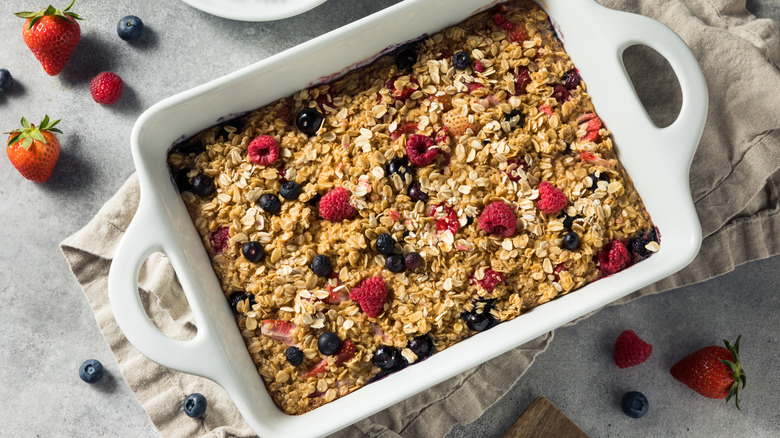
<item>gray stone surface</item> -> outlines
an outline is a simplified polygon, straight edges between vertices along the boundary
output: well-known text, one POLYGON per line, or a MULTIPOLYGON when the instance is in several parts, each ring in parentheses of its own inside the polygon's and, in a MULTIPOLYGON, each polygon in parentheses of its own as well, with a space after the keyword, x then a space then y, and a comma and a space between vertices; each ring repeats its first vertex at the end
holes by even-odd
MULTIPOLYGON (((22 21, 11 14, 41 5, 24 0, 0 1, 0 67, 11 70, 16 85, 0 94, 0 131, 15 129, 21 116, 37 122, 45 114, 62 119, 62 154, 50 182, 39 184, 24 180, 4 157, 0 161, 0 222, 2 233, 0 291, 0 386, 0 436, 29 437, 95 436, 156 437, 156 430, 120 376, 113 358, 99 332, 82 291, 71 275, 57 243, 83 226, 135 169, 129 152, 129 135, 136 118, 148 107, 164 98, 216 78, 391 5, 398 0, 331 0, 301 16, 269 23, 240 23, 209 16, 178 1, 79 1, 75 9, 87 19, 82 24, 82 42, 67 67, 58 77, 47 76, 21 40, 22 21), (92 102, 88 89, 92 76, 109 69, 123 77, 127 88, 121 102, 105 108, 92 102), (127 13, 141 16, 148 29, 142 40, 129 45, 115 35, 116 22, 127 13), (87 358, 97 358, 107 367, 107 379, 93 387, 78 380, 77 366, 87 358)), ((698 285, 605 310, 581 323, 557 330, 554 344, 504 398, 473 424, 455 427, 450 437, 500 436, 537 394, 546 395, 592 436, 771 436, 780 426, 772 389, 780 387, 774 346, 780 342, 776 320, 780 305, 777 295, 779 257, 741 267, 732 274, 698 285), (683 352, 739 334, 745 335, 743 346, 746 365, 751 378, 740 415, 720 402, 704 399, 684 389, 667 375, 667 369, 683 352), (631 327, 652 342, 657 350, 645 366, 619 372, 609 363, 610 344, 622 329, 631 327), (628 420, 615 407, 620 393, 631 388, 645 392, 651 400, 651 413, 642 420, 628 420)), ((757 13, 778 18, 777 0, 752 0, 757 13)))

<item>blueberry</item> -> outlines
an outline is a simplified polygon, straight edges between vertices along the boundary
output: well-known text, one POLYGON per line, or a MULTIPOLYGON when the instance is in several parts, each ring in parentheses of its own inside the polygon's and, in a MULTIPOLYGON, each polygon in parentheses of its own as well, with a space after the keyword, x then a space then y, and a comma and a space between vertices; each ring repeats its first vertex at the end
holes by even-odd
POLYGON ((239 312, 237 308, 238 304, 248 299, 250 308, 256 303, 254 294, 248 293, 244 291, 233 291, 229 297, 229 301, 232 309, 237 312, 239 312))
POLYGON ((579 246, 579 237, 577 233, 573 231, 569 231, 563 238, 563 245, 565 249, 570 250, 576 250, 579 246))
POLYGON ((399 174, 403 180, 406 174, 410 172, 411 168, 408 160, 404 157, 397 157, 392 160, 389 164, 387 170, 388 176, 392 176, 392 174, 399 174))
POLYGON ((525 117, 523 113, 519 110, 513 110, 509 113, 504 115, 504 120, 508 122, 511 127, 520 126, 518 127, 523 127, 525 123, 525 117))
POLYGON ((178 169, 173 172, 173 178, 176 186, 179 192, 181 193, 192 190, 192 185, 187 174, 190 171, 187 169, 178 169))
POLYGON ((414 270, 417 269, 423 265, 423 259, 419 253, 415 252, 410 252, 405 256, 404 261, 405 267, 410 270, 414 270))
POLYGON ((129 41, 135 41, 140 37, 144 29, 144 25, 141 19, 135 16, 130 15, 122 18, 117 25, 117 33, 122 40, 129 41))
POLYGON ((85 382, 92 384, 96 383, 101 380, 104 374, 104 370, 102 365, 100 361, 93 359, 84 361, 79 368, 79 375, 81 379, 85 382))
POLYGON ((408 44, 397 49, 394 55, 394 60, 396 67, 400 70, 411 70, 416 62, 418 56, 416 46, 416 44, 408 44))
POLYGON ((376 349, 373 358, 373 363, 382 370, 390 370, 394 368, 399 364, 401 356, 399 350, 391 346, 382 345, 376 349))
POLYGON ((657 228, 654 227, 647 233, 646 238, 648 241, 659 242, 659 240, 657 228))
POLYGON ((323 115, 320 112, 313 108, 305 108, 299 112, 296 118, 296 125, 300 131, 310 137, 316 135, 324 119, 323 115))
POLYGON ((207 407, 207 403, 206 399, 202 394, 198 393, 191 394, 184 400, 183 407, 185 414, 192 418, 198 418, 202 417, 205 413, 207 407))
POLYGON ((0 90, 6 89, 10 87, 11 86, 13 82, 13 78, 11 74, 8 70, 3 68, 4 69, 0 69, 0 90))
POLYGON ((208 197, 214 192, 215 186, 212 178, 206 175, 200 174, 195 177, 192 182, 192 189, 193 193, 202 198, 208 197))
POLYGON ((310 267, 315 274, 321 277, 325 277, 329 276, 332 271, 332 264, 329 258, 324 255, 320 254, 316 255, 311 263, 310 267))
POLYGON ((649 403, 646 397, 641 393, 636 391, 632 391, 626 393, 623 397, 621 403, 621 408, 626 415, 632 418, 639 418, 645 415, 649 408, 649 403))
POLYGON ((263 247, 261 243, 255 241, 251 241, 246 243, 242 247, 242 254, 246 260, 252 263, 256 263, 263 259, 265 252, 263 247))
POLYGON ((467 325, 471 329, 478 332, 483 331, 490 327, 491 323, 491 315, 484 313, 470 313, 466 318, 467 325))
POLYGON ((419 201, 426 202, 428 199, 428 195, 421 189, 421 185, 416 182, 411 184, 408 190, 408 194, 411 199, 416 202, 419 201))
POLYGON ((307 201, 306 202, 307 204, 313 207, 317 207, 319 201, 322 197, 322 195, 318 193, 316 193, 307 201))
POLYGON ((301 187, 297 182, 288 180, 281 184, 280 193, 283 198, 287 200, 294 200, 298 198, 301 192, 301 187))
POLYGON ((386 268, 390 271, 396 273, 401 272, 404 268, 405 264, 404 259, 401 255, 397 254, 393 254, 386 257, 385 262, 386 268))
POLYGON ((318 339, 318 348, 320 352, 325 355, 331 355, 336 353, 340 347, 341 341, 336 333, 332 332, 324 332, 318 339))
POLYGON ((608 183, 610 182, 610 178, 608 174, 605 172, 600 172, 600 174, 597 178, 594 172, 588 175, 591 179, 592 183, 590 187, 587 187, 591 190, 595 190, 598 186, 598 182, 601 181, 605 181, 608 183))
POLYGON ((464 70, 471 65, 471 60, 470 56, 467 52, 463 51, 459 51, 453 55, 452 59, 452 63, 455 68, 459 70, 464 70))
POLYGON ((300 365, 303 361, 304 357, 303 352, 298 348, 294 346, 290 346, 285 350, 285 354, 286 358, 291 365, 296 366, 300 365))
POLYGON ((574 220, 576 219, 576 215, 574 216, 570 216, 566 213, 565 212, 558 216, 558 219, 562 219, 563 224, 564 228, 571 231, 573 224, 574 220))
POLYGON ((376 248, 379 253, 384 255, 388 255, 392 254, 395 246, 395 242, 392 236, 388 233, 383 233, 377 236, 376 243, 376 248))
POLYGON ((274 214, 280 211, 281 207, 281 202, 277 195, 272 194, 268 193, 261 196, 259 200, 259 204, 261 208, 265 211, 269 213, 274 214))
POLYGON ((629 240, 628 251, 630 252, 640 260, 642 260, 650 256, 653 253, 645 247, 650 242, 642 237, 636 237, 629 240))
POLYGON ((416 337, 409 341, 409 347, 415 354, 420 359, 426 358, 431 355, 434 351, 434 346, 432 341, 429 335, 425 334, 416 337))

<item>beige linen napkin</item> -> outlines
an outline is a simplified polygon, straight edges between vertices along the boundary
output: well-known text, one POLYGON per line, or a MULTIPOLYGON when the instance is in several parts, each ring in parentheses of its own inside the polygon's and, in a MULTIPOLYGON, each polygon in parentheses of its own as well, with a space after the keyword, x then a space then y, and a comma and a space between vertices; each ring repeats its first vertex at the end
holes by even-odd
MULTIPOLYGON (((694 51, 705 73, 710 91, 710 110, 706 128, 691 169, 691 188, 704 233, 701 252, 689 266, 672 276, 620 300, 626 302, 640 296, 702 281, 732 270, 736 265, 780 253, 780 218, 780 93, 780 35, 773 21, 757 19, 745 10, 745 0, 602 0, 606 6, 650 16, 672 27, 694 51)), ((160 432, 164 437, 249 437, 253 435, 222 388, 202 378, 166 369, 146 359, 130 345, 115 323, 107 297, 107 275, 116 245, 137 209, 139 194, 137 176, 133 176, 84 228, 60 244, 63 252, 86 294, 103 335, 116 356, 122 374, 160 432), (209 401, 208 415, 196 422, 182 414, 181 404, 187 393, 202 392, 209 401)), ((472 422, 509 389, 553 339, 552 332, 340 431, 334 436, 429 437, 444 436, 454 424, 472 422)), ((141 296, 153 320, 167 335, 185 339, 195 334, 192 318, 172 269, 163 256, 155 255, 146 262, 139 277, 141 296)), ((673 109, 679 107, 679 95, 656 89, 658 85, 675 80, 656 65, 646 65, 647 56, 640 56, 645 62, 632 68, 638 83, 651 85, 638 89, 650 113, 669 124, 674 118, 673 109)))

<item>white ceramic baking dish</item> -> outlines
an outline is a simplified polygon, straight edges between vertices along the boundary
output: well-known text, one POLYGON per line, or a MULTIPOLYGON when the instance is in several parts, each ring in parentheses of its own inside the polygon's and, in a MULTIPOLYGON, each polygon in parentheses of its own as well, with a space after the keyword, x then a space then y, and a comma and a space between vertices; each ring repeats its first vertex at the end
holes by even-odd
POLYGON ((109 294, 115 318, 129 341, 143 354, 166 367, 209 378, 224 387, 250 426, 261 436, 297 437, 326 435, 475 366, 681 269, 695 257, 701 241, 700 228, 690 195, 688 180, 689 167, 704 126, 708 105, 706 84, 697 62, 682 40, 670 29, 651 19, 603 8, 593 0, 546 0, 538 2, 549 13, 567 50, 585 80, 599 115, 613 134, 622 161, 663 237, 660 252, 647 260, 461 342, 417 364, 305 414, 289 417, 274 405, 251 360, 200 239, 171 180, 165 158, 173 142, 218 123, 229 115, 242 113, 274 101, 366 61, 389 46, 432 33, 495 4, 489 0, 408 0, 231 74, 158 103, 140 116, 132 132, 132 151, 140 179, 140 207, 116 251, 109 275, 109 294), (195 317, 198 330, 195 338, 186 342, 163 336, 145 314, 137 290, 137 275, 144 259, 153 252, 164 251, 175 269, 195 317), (666 58, 678 76, 683 97, 681 113, 673 124, 661 130, 653 125, 637 97, 622 63, 622 52, 635 43, 650 46, 666 58))

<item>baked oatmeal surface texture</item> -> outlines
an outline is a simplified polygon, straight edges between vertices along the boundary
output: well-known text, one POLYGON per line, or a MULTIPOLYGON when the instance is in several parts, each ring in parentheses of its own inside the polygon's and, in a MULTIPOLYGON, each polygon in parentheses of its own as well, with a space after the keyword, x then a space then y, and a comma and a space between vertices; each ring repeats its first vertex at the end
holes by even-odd
POLYGON ((274 401, 288 414, 302 414, 482 331, 651 255, 658 250, 658 236, 638 195, 617 158, 608 130, 597 116, 583 82, 541 8, 529 1, 512 1, 476 15, 459 24, 400 48, 333 82, 309 88, 209 130, 172 149, 168 162, 225 294, 234 311, 249 352, 274 401))

